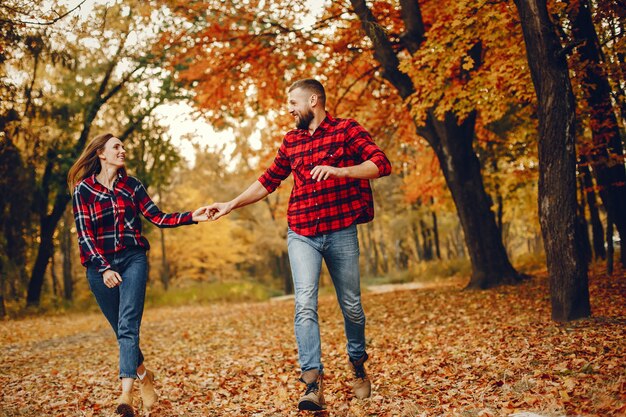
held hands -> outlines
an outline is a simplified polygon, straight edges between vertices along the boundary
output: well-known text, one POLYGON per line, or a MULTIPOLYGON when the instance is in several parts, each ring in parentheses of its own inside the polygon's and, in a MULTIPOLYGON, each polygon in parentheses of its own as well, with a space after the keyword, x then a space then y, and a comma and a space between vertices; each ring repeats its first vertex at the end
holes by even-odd
POLYGON ((208 208, 205 206, 197 209, 193 212, 192 216, 192 220, 195 222, 205 222, 209 220, 210 218, 206 210, 208 208))
POLYGON ((108 288, 113 288, 121 284, 122 280, 122 279, 121 275, 117 272, 113 271, 112 269, 108 269, 102 274, 104 283, 108 288))
POLYGON ((232 210, 232 206, 230 203, 218 202, 219 203, 214 203, 206 207, 206 213, 210 219, 214 221, 225 215, 229 214, 232 210))
POLYGON ((232 210, 232 208, 229 203, 213 203, 212 205, 206 206, 201 207, 195 210, 192 215, 192 220, 195 222, 199 222, 214 221, 227 214, 232 210))
POLYGON ((311 176, 313 180, 320 181, 325 180, 329 178, 342 178, 347 176, 346 172, 344 168, 323 165, 319 165, 314 167, 311 171, 311 176))

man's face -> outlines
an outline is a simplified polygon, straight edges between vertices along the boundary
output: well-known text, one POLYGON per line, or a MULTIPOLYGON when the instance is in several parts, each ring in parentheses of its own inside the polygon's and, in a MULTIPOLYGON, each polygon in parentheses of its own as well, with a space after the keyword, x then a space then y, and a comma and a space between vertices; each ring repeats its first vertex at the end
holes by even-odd
POLYGON ((290 114, 294 117, 297 129, 308 129, 310 124, 314 117, 314 115, 310 100, 313 94, 309 91, 305 90, 301 88, 297 88, 288 93, 288 109, 290 114))

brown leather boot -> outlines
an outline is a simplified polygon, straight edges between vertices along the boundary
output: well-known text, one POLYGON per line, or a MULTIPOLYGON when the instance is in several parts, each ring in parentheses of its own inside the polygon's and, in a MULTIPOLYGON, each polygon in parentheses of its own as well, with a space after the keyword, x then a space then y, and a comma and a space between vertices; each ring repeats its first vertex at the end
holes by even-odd
POLYGON ((317 411, 325 409, 325 401, 323 395, 323 373, 315 369, 313 370, 309 370, 302 373, 300 380, 306 384, 306 390, 304 395, 300 399, 298 405, 299 410, 317 411))
POLYGON ((154 375, 151 371, 146 369, 146 373, 143 379, 139 379, 140 391, 144 409, 150 410, 157 400, 158 398, 154 388, 154 375))
POLYGON ((134 417, 135 415, 133 407, 133 403, 132 394, 129 392, 123 392, 118 399, 118 405, 115 412, 123 417, 134 417))
POLYGON ((355 376, 352 387, 355 395, 358 399, 364 399, 370 397, 371 393, 371 384, 370 380, 367 375, 364 367, 364 363, 368 358, 367 352, 361 358, 357 360, 349 359, 350 364, 355 376))

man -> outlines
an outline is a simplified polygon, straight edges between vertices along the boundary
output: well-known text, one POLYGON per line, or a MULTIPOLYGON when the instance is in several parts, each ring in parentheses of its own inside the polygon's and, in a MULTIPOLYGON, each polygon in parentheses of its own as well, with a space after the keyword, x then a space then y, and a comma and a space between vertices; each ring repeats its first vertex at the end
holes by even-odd
POLYGON ((294 284, 295 300, 295 331, 302 374, 300 380, 306 384, 306 389, 298 404, 300 410, 321 410, 325 408, 323 393, 323 366, 321 360, 321 345, 317 309, 319 277, 323 258, 333 281, 344 319, 349 360, 355 375, 353 389, 357 398, 368 398, 371 392, 371 384, 363 365, 368 358, 365 348, 365 316, 361 304, 357 224, 371 221, 374 215, 372 195, 368 180, 391 174, 391 164, 385 155, 372 140, 368 132, 354 120, 333 118, 325 110, 325 91, 321 83, 313 79, 304 79, 294 83, 288 90, 288 108, 296 123, 296 129, 287 133, 273 163, 257 181, 230 202, 211 204, 206 211, 215 220, 235 209, 257 202, 272 192, 293 172, 294 182, 288 209, 288 250, 294 284))

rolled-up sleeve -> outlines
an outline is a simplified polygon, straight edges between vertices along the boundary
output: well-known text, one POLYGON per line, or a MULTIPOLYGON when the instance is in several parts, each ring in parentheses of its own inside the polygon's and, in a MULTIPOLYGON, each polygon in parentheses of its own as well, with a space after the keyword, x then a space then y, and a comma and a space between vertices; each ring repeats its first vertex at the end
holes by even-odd
POLYGON ((257 179, 270 194, 288 177, 291 172, 291 167, 289 159, 286 155, 286 146, 284 140, 271 166, 257 179))
POLYGON ((354 155, 359 159, 363 161, 370 160, 378 167, 380 178, 391 174, 392 167, 390 162, 383 151, 376 145, 371 136, 363 127, 353 120, 348 120, 348 125, 346 129, 347 139, 347 144, 349 152, 354 155))

